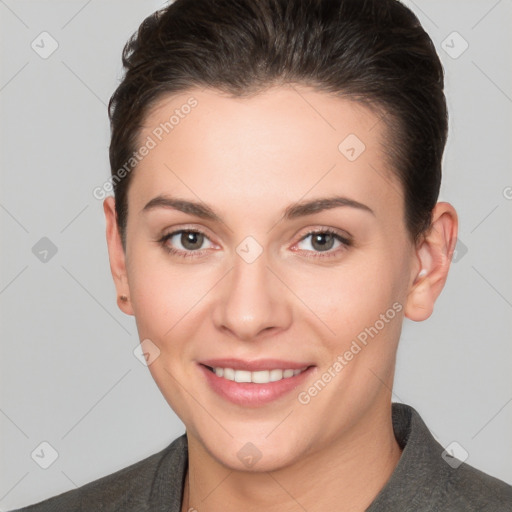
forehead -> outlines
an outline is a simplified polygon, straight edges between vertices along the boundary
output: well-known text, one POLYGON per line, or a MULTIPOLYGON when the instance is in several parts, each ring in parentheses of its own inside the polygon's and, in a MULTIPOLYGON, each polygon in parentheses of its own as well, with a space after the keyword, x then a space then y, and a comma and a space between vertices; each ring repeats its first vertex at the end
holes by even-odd
MULTIPOLYGON (((187 132, 186 127, 192 124, 197 133, 197 137, 202 136, 206 143, 231 136, 236 132, 252 136, 253 146, 258 142, 263 143, 268 147, 272 145, 285 149, 295 142, 311 141, 307 148, 315 147, 321 150, 333 145, 336 150, 340 137, 351 133, 371 144, 379 138, 385 128, 377 114, 362 104, 346 98, 314 90, 303 85, 290 85, 272 87, 260 93, 242 97, 233 97, 219 91, 210 89, 192 90, 173 96, 164 97, 155 103, 147 113, 141 135, 153 134, 159 139, 173 133, 175 139, 180 139, 180 133, 187 132)), ((243 150, 248 151, 251 141, 246 139, 249 144, 243 144, 243 150)))
POLYGON ((324 194, 335 190, 352 194, 357 199, 385 200, 389 194, 397 195, 401 190, 385 159, 386 127, 376 113, 359 103, 297 85, 275 87, 251 97, 235 98, 211 89, 193 90, 164 98, 154 105, 146 117, 139 135, 139 147, 145 144, 152 147, 137 166, 130 189, 130 203, 139 209, 154 196, 163 192, 212 199, 209 203, 228 201, 233 205, 246 206, 248 202, 271 198, 278 202, 295 201, 306 195, 324 194))

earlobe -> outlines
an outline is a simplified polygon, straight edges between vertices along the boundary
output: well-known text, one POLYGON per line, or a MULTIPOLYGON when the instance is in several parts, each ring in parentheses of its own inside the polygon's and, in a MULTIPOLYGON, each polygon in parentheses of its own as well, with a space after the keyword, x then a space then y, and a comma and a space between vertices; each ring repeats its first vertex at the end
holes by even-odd
POLYGON ((433 308, 435 299, 428 277, 419 278, 417 283, 411 291, 408 296, 404 311, 406 317, 416 322, 423 321, 429 318, 433 312, 433 308))
POLYGON ((133 311, 130 300, 129 286, 127 278, 126 261, 125 254, 118 227, 115 206, 115 201, 113 197, 109 197, 104 200, 103 205, 106 223, 106 235, 109 257, 111 271, 117 293, 117 303, 119 308, 125 313, 129 315, 133 315, 133 311))
POLYGON ((433 208, 431 229, 424 237, 414 253, 419 263, 420 272, 417 265, 413 268, 418 273, 412 282, 404 310, 405 316, 414 321, 422 321, 428 319, 433 312, 435 302, 445 285, 457 236, 458 221, 455 209, 448 203, 440 202, 433 208))

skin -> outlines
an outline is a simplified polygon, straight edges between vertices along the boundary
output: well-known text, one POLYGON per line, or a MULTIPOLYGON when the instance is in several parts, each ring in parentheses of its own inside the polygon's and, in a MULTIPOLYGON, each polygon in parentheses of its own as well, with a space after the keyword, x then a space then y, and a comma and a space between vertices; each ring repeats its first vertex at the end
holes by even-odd
MULTIPOLYGON (((251 98, 235 99, 209 89, 191 91, 161 100, 149 114, 139 138, 141 142, 192 95, 199 103, 137 166, 128 194, 128 214, 125 252, 118 232, 113 197, 104 201, 110 264, 118 294, 129 298, 117 304, 127 315, 134 315, 141 340, 150 339, 161 352, 148 368, 167 401, 185 425, 189 444, 189 470, 184 491, 183 510, 218 511, 330 510, 363 511, 387 482, 402 453, 393 435, 390 410, 396 351, 404 317, 420 322, 428 318, 445 283, 457 235, 457 215, 450 203, 436 203, 430 233, 415 246, 405 226, 402 188, 384 159, 387 128, 377 115, 361 105, 300 86, 277 86, 251 98), (276 401, 259 407, 246 407, 230 403, 210 389, 198 367, 198 360, 231 356, 247 360, 270 358, 312 362, 317 367, 302 386, 276 401), (403 308, 308 404, 300 404, 296 395, 312 386, 363 330, 374 324, 396 302, 403 308), (344 205, 290 220, 281 218, 285 208, 298 202, 334 195, 344 196, 369 206, 373 213, 344 205), (207 220, 168 208, 142 209, 150 200, 161 194, 209 204, 223 222, 207 220), (158 240, 167 233, 194 228, 207 235, 196 243, 203 255, 185 258, 169 254, 158 240), (335 240, 324 252, 307 232, 329 227, 353 238, 353 245, 345 247, 335 240), (349 161, 337 147, 350 134, 355 134, 367 147, 355 161, 349 161), (249 265, 235 250, 248 235, 257 241, 263 253, 249 265), (263 457, 249 469, 236 454, 248 441, 255 445, 263 457), (427 274, 417 278, 422 268, 427 274)), ((193 252, 177 235, 166 243, 178 250, 193 252)))

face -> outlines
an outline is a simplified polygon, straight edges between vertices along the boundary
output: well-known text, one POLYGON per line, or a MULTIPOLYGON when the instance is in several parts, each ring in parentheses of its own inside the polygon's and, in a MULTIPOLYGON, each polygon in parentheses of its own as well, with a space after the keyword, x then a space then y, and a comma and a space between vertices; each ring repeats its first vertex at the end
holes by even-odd
POLYGON ((150 148, 138 164, 128 192, 127 251, 119 257, 126 272, 126 288, 131 301, 123 309, 135 315, 138 331, 150 356, 149 370, 167 401, 185 424, 189 435, 223 466, 247 470, 247 455, 261 457, 253 469, 263 471, 283 467, 329 447, 342 438, 361 430, 389 405, 396 350, 412 277, 419 269, 414 247, 404 224, 403 192, 385 159, 386 128, 376 115, 359 104, 301 87, 282 86, 247 99, 233 99, 212 90, 193 91, 161 100, 147 117, 139 141, 150 148))

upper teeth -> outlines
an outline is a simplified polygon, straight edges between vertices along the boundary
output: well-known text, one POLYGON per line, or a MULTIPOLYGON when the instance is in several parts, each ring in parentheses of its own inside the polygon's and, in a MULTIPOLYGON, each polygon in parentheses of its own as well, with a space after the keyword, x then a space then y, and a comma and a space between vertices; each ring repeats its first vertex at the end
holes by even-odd
POLYGON ((244 382, 261 383, 261 384, 278 381, 284 378, 288 378, 298 374, 306 369, 277 369, 256 371, 236 370, 229 368, 214 367, 213 370, 217 376, 236 382, 244 382))

